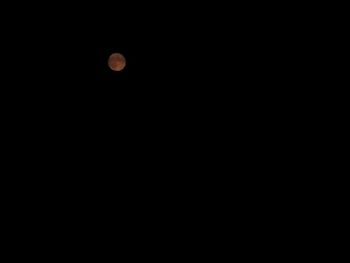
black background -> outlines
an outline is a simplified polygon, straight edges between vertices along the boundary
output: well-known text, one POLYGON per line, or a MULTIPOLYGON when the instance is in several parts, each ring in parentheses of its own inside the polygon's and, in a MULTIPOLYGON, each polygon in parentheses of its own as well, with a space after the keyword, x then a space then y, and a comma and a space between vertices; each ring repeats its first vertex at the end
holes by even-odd
MULTIPOLYGON (((111 233, 111 239, 119 239, 131 250, 137 235, 144 234, 141 244, 148 243, 148 236, 155 236, 153 229, 160 229, 166 235, 169 228, 174 229, 182 240, 191 232, 198 238, 208 233, 202 222, 215 217, 218 223, 209 222, 208 225, 221 226, 224 218, 230 220, 228 214, 242 206, 244 212, 236 212, 246 222, 260 216, 260 212, 250 217, 251 203, 261 202, 263 208, 262 198, 277 181, 269 175, 275 172, 281 177, 281 165, 289 169, 291 165, 284 165, 290 159, 282 154, 286 143, 297 145, 297 133, 304 133, 290 123, 287 109, 295 113, 295 104, 289 104, 302 85, 295 85, 295 76, 303 70, 291 63, 285 66, 297 52, 294 47, 301 44, 289 35, 283 35, 289 28, 257 6, 227 8, 203 3, 195 7, 147 3, 129 6, 118 3, 114 6, 98 4, 89 7, 87 3, 75 9, 41 4, 39 16, 13 27, 4 38, 2 84, 2 128, 6 151, 4 162, 10 165, 14 184, 3 184, 12 195, 7 195, 11 209, 20 210, 21 215, 10 214, 19 219, 18 225, 23 226, 22 219, 31 216, 38 224, 56 226, 65 241, 75 235, 90 242, 91 237, 111 233), (127 61, 126 69, 118 74, 107 68, 108 56, 114 52, 124 53, 127 61), (23 206, 10 204, 14 200, 23 206), (126 238, 121 233, 124 229, 126 238)), ((103 251, 109 252, 112 243, 103 238, 103 251)), ((271 195, 272 200, 281 200, 280 195, 271 195)), ((100 242, 101 238, 93 238, 91 245, 100 242)))
POLYGON ((11 142, 24 149, 21 156, 32 156, 51 167, 64 167, 65 163, 76 166, 78 171, 85 168, 100 172, 111 167, 119 171, 126 165, 129 169, 164 171, 195 171, 201 167, 215 171, 225 166, 217 164, 231 160, 226 151, 232 151, 238 160, 249 162, 249 157, 266 155, 270 138, 280 138, 291 126, 285 121, 296 107, 287 108, 300 87, 294 77, 304 70, 295 66, 299 42, 285 32, 290 32, 288 24, 280 22, 285 13, 280 11, 275 17, 257 7, 238 7, 234 9, 202 4, 200 8, 185 6, 152 5, 148 3, 135 7, 121 4, 117 7, 100 5, 75 8, 52 8, 52 12, 42 12, 37 19, 31 19, 11 29, 17 37, 6 34, 2 60, 4 67, 3 114, 7 124, 3 125, 11 138, 11 142), (114 52, 124 53, 127 63, 125 70, 118 73, 110 70, 107 65, 108 56, 114 52))
MULTIPOLYGON (((12 124, 7 126, 11 134, 16 134, 26 142, 40 142, 48 149, 62 146, 57 152, 65 151, 69 154, 69 149, 90 154, 92 159, 96 157, 96 151, 108 155, 110 150, 118 148, 121 155, 128 156, 124 151, 141 153, 138 157, 157 152, 154 156, 164 156, 163 152, 170 149, 173 154, 180 152, 190 155, 196 151, 210 153, 214 145, 224 145, 231 139, 242 145, 265 136, 264 131, 271 130, 275 122, 285 118, 280 107, 287 104, 294 92, 291 88, 294 77, 300 70, 291 63, 287 68, 284 63, 298 52, 288 46, 294 39, 283 33, 288 31, 288 25, 279 22, 283 12, 277 17, 260 11, 259 7, 238 7, 234 9, 202 5, 199 9, 181 5, 175 6, 142 4, 136 8, 123 3, 116 7, 104 5, 90 6, 77 8, 50 8, 40 14, 37 19, 30 19, 13 30, 18 38, 6 34, 3 61, 5 70, 3 76, 9 88, 3 89, 4 115, 12 124), (110 70, 107 65, 108 56, 114 52, 124 53, 128 64, 124 71, 117 73, 110 70)), ((131 153, 130 160, 136 156, 131 153)))

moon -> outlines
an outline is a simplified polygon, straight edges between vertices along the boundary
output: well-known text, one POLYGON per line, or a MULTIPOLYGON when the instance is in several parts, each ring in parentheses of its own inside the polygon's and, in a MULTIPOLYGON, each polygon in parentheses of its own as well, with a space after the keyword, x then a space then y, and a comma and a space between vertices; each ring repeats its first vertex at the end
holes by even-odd
POLYGON ((108 63, 109 68, 114 71, 121 71, 125 68, 126 64, 126 60, 124 56, 122 54, 118 53, 114 53, 109 56, 108 63))

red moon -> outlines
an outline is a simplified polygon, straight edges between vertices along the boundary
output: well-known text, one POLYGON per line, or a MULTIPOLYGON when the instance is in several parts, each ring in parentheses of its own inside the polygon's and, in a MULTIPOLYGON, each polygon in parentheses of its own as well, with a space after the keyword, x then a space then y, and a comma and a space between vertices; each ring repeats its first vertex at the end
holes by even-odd
POLYGON ((126 64, 126 62, 125 58, 122 54, 118 53, 114 53, 112 54, 111 54, 108 60, 108 65, 111 70, 116 71, 121 71, 125 68, 126 64))

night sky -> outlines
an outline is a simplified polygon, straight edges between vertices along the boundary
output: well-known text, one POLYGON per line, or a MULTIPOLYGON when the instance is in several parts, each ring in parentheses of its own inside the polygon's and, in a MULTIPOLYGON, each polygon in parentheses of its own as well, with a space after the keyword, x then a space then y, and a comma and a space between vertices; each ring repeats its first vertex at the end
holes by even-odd
POLYGON ((285 47, 287 42, 280 33, 284 28, 271 18, 266 20, 258 8, 228 9, 201 6, 202 11, 188 7, 170 7, 159 5, 151 12, 143 12, 142 4, 136 8, 121 5, 116 9, 107 6, 87 7, 77 10, 66 9, 62 12, 43 13, 40 20, 30 20, 14 31, 21 39, 6 38, 2 59, 7 71, 3 73, 13 88, 4 89, 7 111, 11 113, 21 126, 18 131, 30 125, 35 130, 49 129, 53 133, 63 130, 75 132, 77 138, 101 139, 130 137, 125 142, 143 142, 148 144, 152 141, 161 145, 164 140, 170 143, 185 144, 186 134, 189 141, 196 141, 198 145, 207 136, 229 131, 228 126, 235 126, 237 130, 252 132, 273 112, 278 113, 274 104, 286 104, 289 79, 287 74, 295 72, 282 66, 291 52, 285 47), (121 72, 113 72, 108 67, 108 57, 115 52, 122 53, 126 59, 126 68, 121 72), (65 22, 57 23, 64 17, 65 22), (210 16, 210 11, 218 16, 210 16), (165 138, 177 138, 172 141, 165 138))
MULTIPOLYGON (((25 227, 36 233, 26 235, 31 243, 31 237, 39 237, 37 226, 23 222, 30 218, 44 229, 45 235, 54 237, 82 255, 90 256, 86 249, 90 246, 99 261, 110 253, 114 258, 119 257, 118 249, 128 252, 109 240, 113 237, 131 250, 127 258, 135 254, 148 257, 147 253, 134 249, 133 241, 144 246, 159 228, 161 241, 169 227, 183 240, 191 233, 198 237, 207 236, 206 225, 202 226, 203 218, 210 218, 207 225, 220 226, 223 219, 240 205, 243 209, 236 214, 249 224, 262 214, 255 207, 267 208, 263 198, 267 192, 273 200, 281 200, 280 195, 271 194, 267 187, 283 190, 293 179, 284 184, 279 181, 294 163, 285 165, 286 160, 294 161, 299 158, 299 153, 290 157, 283 153, 297 149, 297 134, 304 134, 305 128, 292 124, 301 121, 295 113, 302 108, 299 98, 306 100, 304 83, 295 77, 303 69, 290 58, 297 60, 296 41, 290 45, 292 39, 280 21, 250 2, 244 9, 229 3, 227 8, 206 1, 194 6, 144 1, 130 6, 115 2, 115 6, 93 2, 85 2, 76 8, 62 4, 40 3, 38 15, 33 19, 15 19, 3 37, 1 87, 1 126, 3 137, 4 164, 8 164, 10 173, 7 177, 14 181, 13 188, 3 202, 17 198, 25 211, 18 204, 8 205, 19 214, 16 228, 25 227), (108 67, 108 57, 115 52, 122 53, 126 59, 126 68, 121 72, 113 72, 108 67), (270 171, 278 173, 277 181, 270 175, 270 171), (74 235, 90 244, 86 247, 74 235), (59 235, 51 234, 50 229, 58 231, 59 235), (78 242, 83 248, 81 253, 77 248, 78 242), (213 224, 212 217, 217 218, 218 224, 213 224), (34 206, 40 212, 36 217, 34 206), (120 234, 124 229, 126 238, 120 234), (105 234, 109 237, 94 237, 105 234)), ((20 8, 32 16, 23 3, 20 8)), ((61 244, 57 246, 47 242, 51 247, 62 249, 61 244)), ((284 204, 276 206, 278 213, 284 204)), ((51 255, 62 255, 61 250, 51 255)), ((157 245, 156 253, 163 248, 157 245)))

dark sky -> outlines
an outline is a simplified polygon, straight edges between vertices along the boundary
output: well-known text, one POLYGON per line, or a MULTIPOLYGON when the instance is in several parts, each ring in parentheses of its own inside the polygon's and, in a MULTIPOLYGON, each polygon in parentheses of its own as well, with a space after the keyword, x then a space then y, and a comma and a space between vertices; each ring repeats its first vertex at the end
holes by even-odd
MULTIPOLYGON (((251 153, 266 156, 266 151, 271 147, 270 138, 275 138, 283 131, 282 120, 289 124, 283 107, 295 110, 295 104, 287 104, 291 98, 288 83, 291 78, 285 77, 285 72, 295 73, 295 68, 286 69, 281 62, 285 61, 289 49, 284 49, 284 41, 276 31, 269 33, 271 26, 265 26, 261 19, 266 13, 260 11, 260 17, 252 15, 251 8, 245 13, 240 9, 206 7, 204 2, 192 10, 187 5, 180 8, 157 3, 153 10, 149 1, 131 8, 118 4, 117 8, 99 5, 86 9, 87 3, 75 10, 65 8, 62 12, 42 13, 42 19, 29 20, 10 31, 18 37, 5 36, 1 59, 3 64, 1 97, 3 129, 8 134, 4 137, 13 151, 27 159, 34 157, 38 167, 50 166, 51 170, 62 169, 60 176, 64 175, 71 180, 70 172, 76 173, 76 182, 86 182, 86 175, 92 172, 91 183, 95 189, 96 182, 100 181, 102 192, 120 174, 108 172, 127 168, 128 176, 123 177, 131 181, 135 179, 144 191, 148 189, 137 177, 147 180, 158 170, 164 178, 173 171, 177 177, 209 173, 215 177, 221 168, 220 161, 242 163, 239 158, 249 160, 251 153), (128 61, 125 70, 119 73, 111 72, 106 61, 112 52, 122 52, 128 61)), ((293 91, 297 88, 301 89, 301 85, 293 85, 293 91)), ((182 184, 187 185, 186 179, 182 184)))
POLYGON ((30 19, 17 30, 12 29, 20 38, 6 38, 2 59, 7 71, 4 75, 15 88, 5 89, 9 94, 7 101, 16 111, 34 116, 41 124, 43 120, 65 124, 66 119, 73 123, 96 126, 123 120, 137 129, 151 123, 158 126, 179 127, 183 124, 216 123, 228 118, 233 108, 239 118, 248 112, 259 112, 271 98, 275 84, 279 84, 279 79, 283 68, 279 66, 277 57, 281 62, 284 50, 277 51, 283 41, 275 42, 269 33, 270 27, 264 26, 261 19, 250 11, 242 12, 239 8, 233 13, 228 9, 201 6, 201 10, 187 8, 159 6, 151 12, 142 12, 142 6, 136 8, 120 5, 116 8, 100 5, 96 7, 78 9, 74 11, 65 9, 63 13, 43 13, 39 22, 30 19), (124 53, 128 64, 122 73, 112 72, 107 65, 108 56, 114 52, 124 53), (58 23, 63 16, 65 19, 64 23, 58 23), (209 16, 209 10, 217 16, 209 16))

